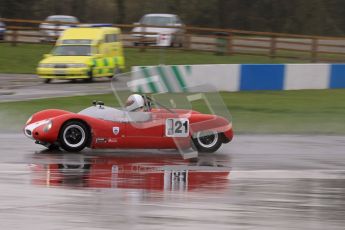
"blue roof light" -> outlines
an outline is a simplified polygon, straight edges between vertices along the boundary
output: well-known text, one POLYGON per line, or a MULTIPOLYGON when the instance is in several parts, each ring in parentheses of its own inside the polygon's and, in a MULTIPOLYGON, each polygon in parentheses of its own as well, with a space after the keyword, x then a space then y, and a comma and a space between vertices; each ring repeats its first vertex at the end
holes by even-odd
POLYGON ((109 23, 98 23, 94 24, 82 24, 77 27, 84 27, 82 28, 89 27, 94 27, 92 28, 97 27, 112 27, 113 25, 109 23))

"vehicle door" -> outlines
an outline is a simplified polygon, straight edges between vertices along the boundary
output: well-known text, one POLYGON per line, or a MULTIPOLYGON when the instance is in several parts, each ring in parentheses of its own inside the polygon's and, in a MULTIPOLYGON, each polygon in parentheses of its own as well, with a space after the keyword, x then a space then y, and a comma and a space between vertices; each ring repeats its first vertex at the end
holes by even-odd
POLYGON ((164 137, 164 121, 159 114, 150 112, 132 112, 128 113, 129 121, 126 125, 126 137, 128 145, 132 148, 158 148, 162 145, 162 141, 164 137))
POLYGON ((124 61, 123 56, 122 43, 120 38, 120 34, 115 32, 113 33, 108 35, 109 44, 111 52, 110 55, 112 59, 113 57, 114 63, 114 68, 124 68, 124 61))
POLYGON ((96 144, 98 148, 125 148, 126 146, 127 141, 125 137, 126 129, 126 123, 124 122, 108 121, 103 121, 102 124, 97 126, 98 127, 93 130, 93 135, 95 146, 96 144))
MULTIPOLYGON (((109 74, 109 64, 108 59, 109 51, 107 43, 106 44, 104 38, 102 41, 101 39, 97 45, 96 44, 96 49, 97 53, 94 55, 93 64, 93 70, 94 76, 99 77, 108 76, 109 74)), ((111 74, 113 70, 112 68, 111 72, 111 74)))

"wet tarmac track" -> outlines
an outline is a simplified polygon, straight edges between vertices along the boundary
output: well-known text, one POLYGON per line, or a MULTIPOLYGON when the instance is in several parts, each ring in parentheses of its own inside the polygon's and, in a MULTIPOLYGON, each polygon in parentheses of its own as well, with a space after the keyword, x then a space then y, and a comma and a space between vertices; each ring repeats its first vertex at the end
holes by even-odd
MULTIPOLYGON (((55 80, 48 84, 43 83, 42 79, 39 79, 36 75, 22 74, 4 74, 0 73, 0 102, 13 101, 19 101, 36 99, 43 98, 50 98, 83 95, 99 94, 112 93, 111 86, 111 81, 107 78, 94 79, 94 83, 87 83, 81 80, 76 81, 66 80, 55 80)), ((119 76, 112 82, 117 89, 121 90, 126 89, 126 84, 128 77, 124 76, 119 76)))
POLYGON ((173 151, 156 151, 87 150, 80 154, 70 154, 62 152, 50 152, 34 144, 20 134, 0 134, 1 146, 0 171, 0 229, 197 229, 345 229, 345 137, 333 136, 299 136, 283 135, 279 136, 241 135, 237 136, 233 143, 223 146, 216 154, 200 155, 198 159, 183 160, 179 154, 173 151))

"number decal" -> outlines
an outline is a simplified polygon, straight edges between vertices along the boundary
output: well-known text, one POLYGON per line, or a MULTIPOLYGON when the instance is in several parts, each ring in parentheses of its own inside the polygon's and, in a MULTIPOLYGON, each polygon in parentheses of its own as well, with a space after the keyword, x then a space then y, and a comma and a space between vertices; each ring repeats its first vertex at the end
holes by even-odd
POLYGON ((170 118, 166 120, 166 124, 165 135, 168 137, 188 137, 189 135, 189 120, 186 118, 170 118))
POLYGON ((176 121, 175 126, 176 126, 175 133, 182 133, 182 128, 181 130, 182 126, 182 122, 180 121, 176 121))

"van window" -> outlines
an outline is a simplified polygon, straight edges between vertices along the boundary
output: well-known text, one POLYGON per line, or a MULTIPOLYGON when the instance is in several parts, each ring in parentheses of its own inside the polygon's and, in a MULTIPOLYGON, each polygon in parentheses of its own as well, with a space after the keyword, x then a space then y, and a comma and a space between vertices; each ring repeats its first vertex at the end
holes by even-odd
POLYGON ((61 46, 56 46, 52 53, 53 55, 54 56, 90 56, 91 54, 91 46, 85 45, 63 45, 61 46))
POLYGON ((117 42, 118 38, 117 40, 117 35, 115 34, 107 34, 105 37, 105 41, 106 43, 117 42))

